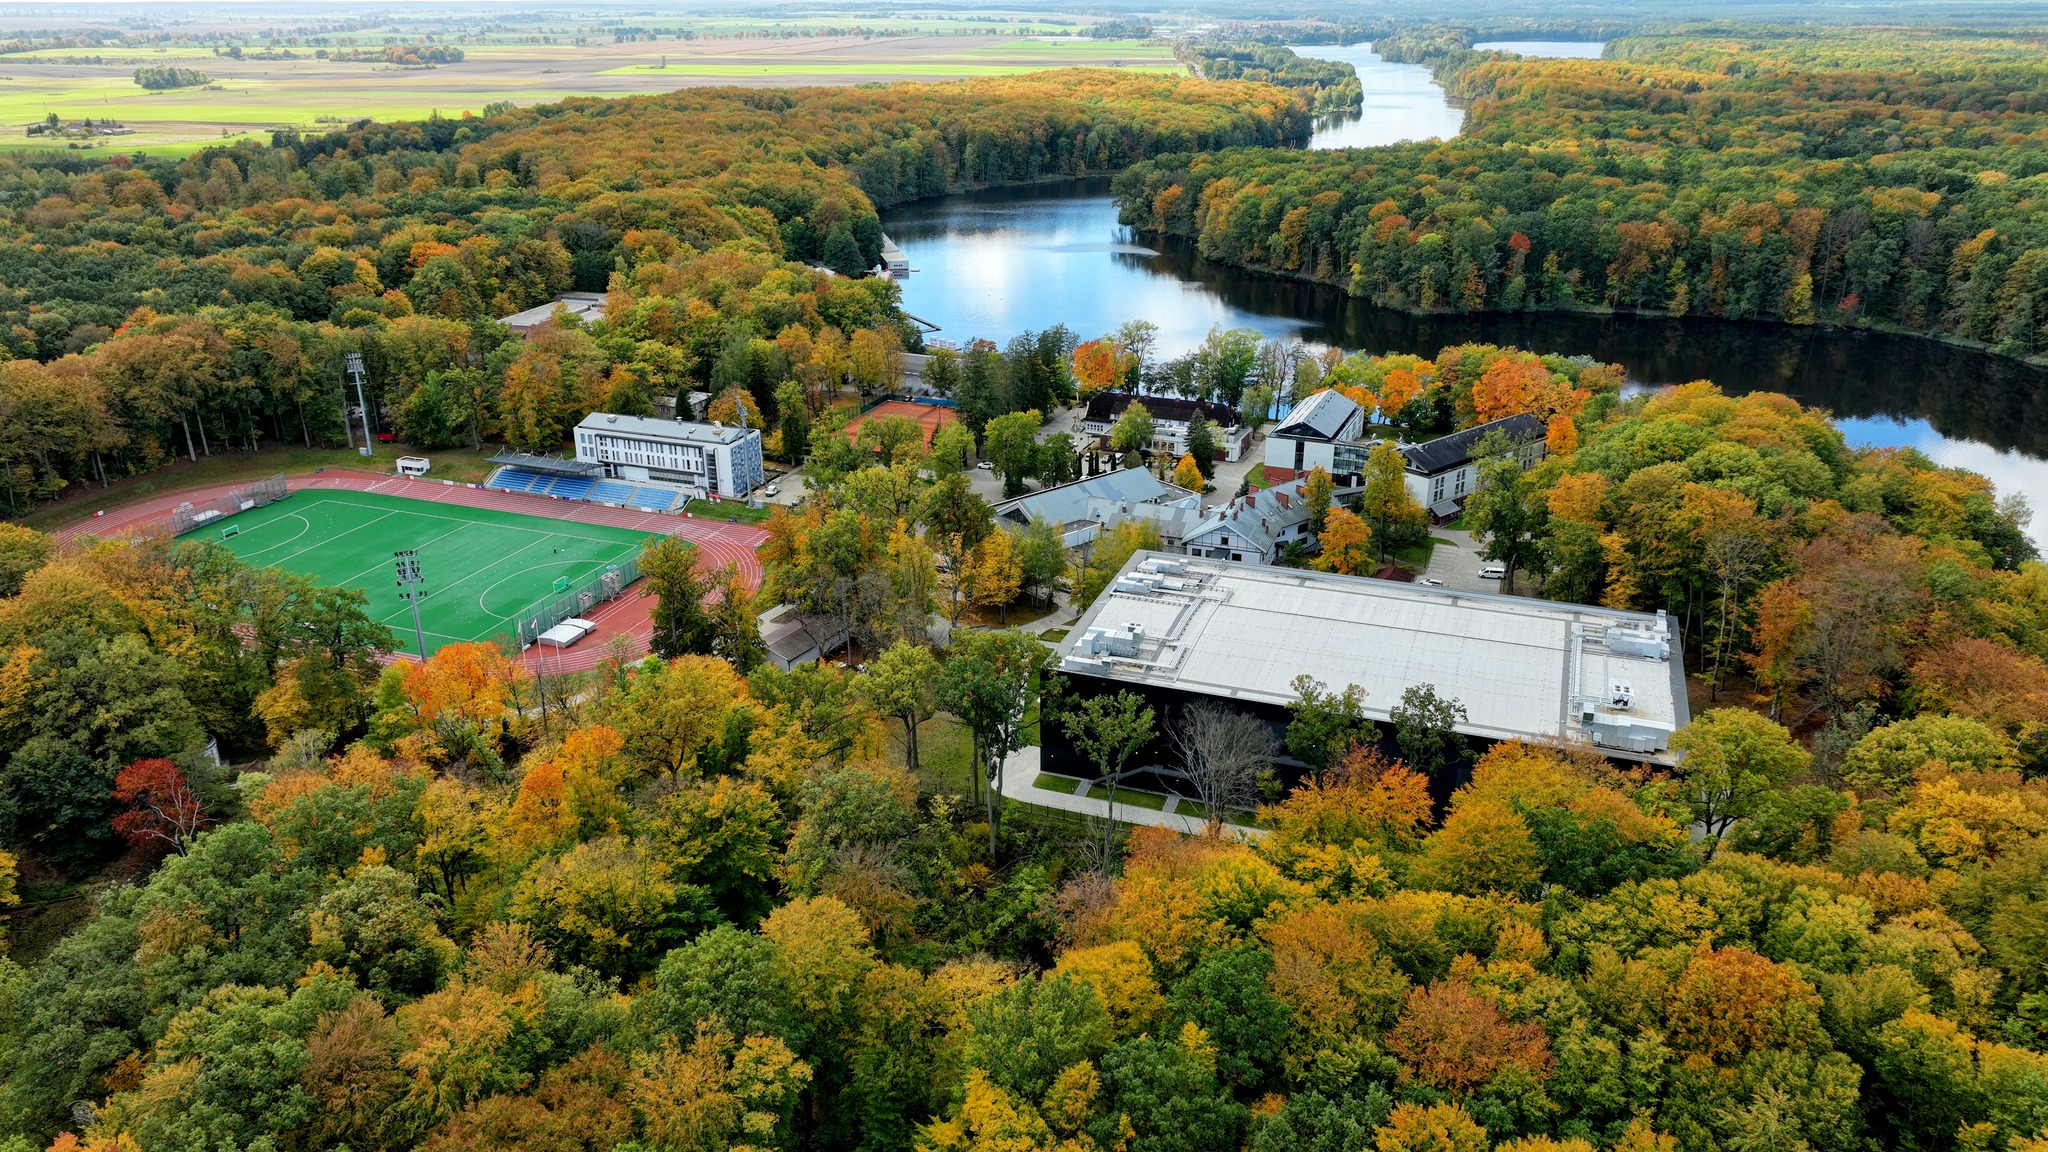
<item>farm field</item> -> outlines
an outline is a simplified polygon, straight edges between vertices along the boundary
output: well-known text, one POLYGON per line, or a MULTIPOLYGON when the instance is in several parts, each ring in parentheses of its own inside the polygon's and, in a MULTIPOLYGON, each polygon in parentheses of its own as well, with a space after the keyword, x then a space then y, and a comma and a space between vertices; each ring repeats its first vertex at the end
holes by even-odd
POLYGON ((430 652, 451 643, 486 640, 515 632, 514 620, 522 610, 551 597, 557 578, 567 577, 577 586, 640 552, 646 534, 635 531, 360 492, 299 490, 277 503, 187 533, 190 538, 220 540, 242 560, 306 575, 325 585, 361 588, 369 595, 369 615, 392 629, 396 650, 417 655, 412 616, 395 583, 392 552, 416 548, 425 579, 421 618, 430 652))
POLYGON ((1057 67, 1098 66, 1169 72, 1179 68, 1166 42, 978 35, 835 36, 806 35, 566 44, 462 43, 465 60, 430 68, 320 59, 300 48, 297 60, 234 59, 203 48, 167 49, 49 50, 8 55, 0 67, 0 149, 49 148, 176 153, 290 127, 311 134, 366 118, 385 121, 480 114, 492 102, 526 106, 578 96, 617 96, 661 92, 694 85, 753 84, 780 86, 947 79, 1007 75, 1057 67), (64 122, 111 119, 129 131, 119 135, 61 141, 25 135, 25 128, 53 114, 64 122), (132 82, 136 68, 166 65, 200 70, 212 80, 204 86, 148 92, 132 82))

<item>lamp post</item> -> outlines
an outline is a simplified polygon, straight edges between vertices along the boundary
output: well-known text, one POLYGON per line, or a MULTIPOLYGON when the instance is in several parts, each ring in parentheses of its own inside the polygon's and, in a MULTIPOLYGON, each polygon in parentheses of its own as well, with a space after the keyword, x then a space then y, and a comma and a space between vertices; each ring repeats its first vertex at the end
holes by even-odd
POLYGON ((423 662, 426 658, 423 628, 420 615, 419 600, 424 594, 419 586, 424 582, 416 550, 394 551, 396 582, 400 588, 400 595, 411 604, 419 655, 423 662))

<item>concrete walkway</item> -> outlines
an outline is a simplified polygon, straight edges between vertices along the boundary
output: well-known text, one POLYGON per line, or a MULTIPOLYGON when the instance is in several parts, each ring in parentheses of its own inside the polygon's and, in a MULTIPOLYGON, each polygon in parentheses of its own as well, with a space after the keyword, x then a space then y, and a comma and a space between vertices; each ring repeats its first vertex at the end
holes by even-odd
MULTIPOLYGON (((1029 746, 1007 757, 1002 770, 1002 791, 1005 798, 1041 807, 1099 819, 1109 816, 1109 804, 1106 798, 1074 795, 1036 787, 1035 781, 1041 770, 1041 747, 1029 746)), ((1117 804, 1116 819, 1122 823, 1170 828, 1186 834, 1197 835, 1205 833, 1209 825, 1205 819, 1171 810, 1178 806, 1178 797, 1170 797, 1165 811, 1123 803, 1117 804)), ((1226 824, 1222 825, 1226 835, 1233 833, 1249 838, 1261 838, 1268 834, 1266 830, 1226 824)))

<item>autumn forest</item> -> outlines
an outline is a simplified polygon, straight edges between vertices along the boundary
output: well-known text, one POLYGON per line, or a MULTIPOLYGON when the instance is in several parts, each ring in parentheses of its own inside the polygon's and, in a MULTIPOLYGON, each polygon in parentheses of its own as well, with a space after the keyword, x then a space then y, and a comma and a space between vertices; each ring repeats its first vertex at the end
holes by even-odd
POLYGON ((1860 447, 1823 411, 1702 381, 1645 390, 1617 364, 1477 343, 1372 354, 1218 328, 1193 350, 1160 351, 1149 323, 925 343, 879 259, 880 209, 954 190, 1112 173, 1126 222, 1193 239, 1209 258, 1326 282, 1388 306, 1433 310, 1622 309, 1898 329, 2029 356, 2048 349, 2048 238, 2037 203, 2048 168, 2048 73, 2035 33, 1730 25, 1634 30, 1593 61, 1476 53, 1472 29, 1419 24, 1380 41, 1386 56, 1429 64, 1471 111, 1457 141, 1305 152, 1315 111, 1356 101, 1358 81, 1254 37, 1190 41, 1191 76, 1090 69, 929 84, 691 90, 299 133, 172 157, 0 151, 0 480, 11 515, 203 455, 344 443, 340 364, 362 357, 374 407, 408 446, 560 452, 575 421, 698 391, 765 438, 802 502, 760 510, 759 584, 664 537, 641 555, 648 648, 610 647, 586 671, 550 676, 493 642, 401 660, 362 592, 247 563, 211 538, 0 531, 0 1152, 2048 1152, 2048 583, 2025 500, 1910 448, 1860 447), (1423 684, 1380 724, 1345 685, 1312 684, 1204 801, 1199 831, 1091 819, 1004 796, 998 765, 1057 731, 1116 775, 1157 734, 1200 776, 1215 718, 1069 691, 1031 617, 1088 606, 1159 531, 1133 519, 1070 551, 1052 522, 999 520, 990 501, 1064 483, 1103 459, 1153 469, 1213 502, 1252 492, 1262 473, 1222 482, 1206 416, 1179 457, 1157 452, 1143 404, 1129 405, 1097 452, 1046 421, 1093 394, 1123 387, 1207 402, 1255 429, 1324 389, 1354 401, 1376 434, 1409 443, 1519 415, 1541 424, 1541 453, 1484 440, 1459 520, 1433 525, 1384 444, 1345 501, 1319 468, 1305 482, 1319 540, 1280 561, 1353 576, 1464 531, 1510 593, 1669 615, 1693 705, 1668 767, 1609 759, 1584 744, 1467 740, 1423 684), (850 420, 914 352, 958 421, 850 420), (756 614, 783 606, 840 628, 845 662, 771 660, 756 614), (513 332, 497 320, 572 291, 603 294, 601 310, 513 332))

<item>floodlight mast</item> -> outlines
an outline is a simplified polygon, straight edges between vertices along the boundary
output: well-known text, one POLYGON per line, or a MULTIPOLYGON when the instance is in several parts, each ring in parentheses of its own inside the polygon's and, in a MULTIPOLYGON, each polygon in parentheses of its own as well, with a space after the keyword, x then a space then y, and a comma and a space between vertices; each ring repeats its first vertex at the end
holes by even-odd
MULTIPOLYGON (((374 445, 363 388, 366 373, 360 354, 352 352, 347 355, 345 363, 346 374, 355 387, 357 393, 359 410, 364 430, 364 442, 358 453, 365 458, 373 455, 374 445)), ((347 426, 346 414, 344 413, 345 431, 347 426)))
POLYGON ((419 600, 424 593, 419 586, 424 582, 416 550, 394 551, 396 582, 400 588, 400 595, 411 604, 419 655, 423 662, 427 657, 419 605, 419 600))

